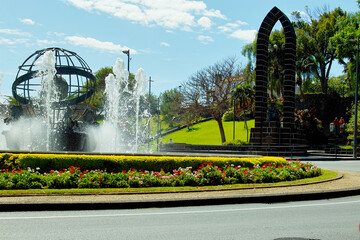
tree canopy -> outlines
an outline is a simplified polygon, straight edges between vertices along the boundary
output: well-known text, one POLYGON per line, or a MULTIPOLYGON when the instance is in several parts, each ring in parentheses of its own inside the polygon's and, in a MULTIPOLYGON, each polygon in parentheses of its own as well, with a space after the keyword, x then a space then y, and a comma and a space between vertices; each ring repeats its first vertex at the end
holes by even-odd
POLYGON ((236 62, 235 57, 230 57, 226 59, 196 72, 182 86, 182 93, 184 94, 185 100, 184 104, 186 108, 190 109, 194 112, 206 115, 211 115, 218 124, 222 142, 224 143, 226 139, 222 122, 222 116, 228 110, 231 90, 234 88, 234 84, 244 80, 240 75, 240 69, 236 62))

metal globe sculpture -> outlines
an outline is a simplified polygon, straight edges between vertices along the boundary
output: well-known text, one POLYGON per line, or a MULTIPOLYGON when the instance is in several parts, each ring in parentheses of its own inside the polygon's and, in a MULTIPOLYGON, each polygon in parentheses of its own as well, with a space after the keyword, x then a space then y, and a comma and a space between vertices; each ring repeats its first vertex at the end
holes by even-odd
POLYGON ((36 52, 29 56, 19 68, 16 78, 12 86, 12 93, 14 98, 19 102, 23 104, 32 104, 36 99, 40 99, 42 79, 45 73, 39 70, 37 64, 41 58, 47 51, 51 51, 55 57, 56 61, 55 66, 56 72, 55 79, 55 83, 57 90, 60 94, 58 105, 63 106, 75 105, 91 97, 95 91, 95 78, 88 64, 78 55, 74 52, 65 49, 53 47, 36 51, 36 52))

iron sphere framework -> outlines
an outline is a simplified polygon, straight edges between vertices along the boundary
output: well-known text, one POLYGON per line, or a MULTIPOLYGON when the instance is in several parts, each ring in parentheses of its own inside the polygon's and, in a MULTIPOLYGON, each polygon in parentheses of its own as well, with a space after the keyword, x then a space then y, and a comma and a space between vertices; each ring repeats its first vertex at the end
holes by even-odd
POLYGON ((92 96, 95 91, 95 78, 88 64, 78 55, 74 52, 60 48, 55 48, 40 49, 27 58, 19 68, 16 78, 12 86, 12 93, 14 98, 22 104, 32 104, 33 101, 40 98, 41 81, 44 76, 37 68, 37 63, 46 51, 51 51, 55 57, 56 61, 55 65, 56 73, 55 80, 61 93, 61 98, 58 104, 62 106, 74 105, 83 101, 92 96))

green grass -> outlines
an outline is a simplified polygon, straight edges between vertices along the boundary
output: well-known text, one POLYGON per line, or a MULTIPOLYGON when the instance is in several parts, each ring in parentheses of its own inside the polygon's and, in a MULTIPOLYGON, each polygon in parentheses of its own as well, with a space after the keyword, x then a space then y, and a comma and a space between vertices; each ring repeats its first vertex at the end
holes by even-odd
POLYGON ((289 181, 274 183, 250 184, 242 184, 224 185, 192 187, 191 186, 179 187, 159 187, 137 188, 125 188, 91 189, 40 189, 18 190, 0 190, 0 196, 15 195, 44 195, 57 195, 72 194, 97 194, 120 193, 130 193, 153 192, 170 192, 193 191, 205 191, 231 189, 237 189, 272 187, 280 187, 286 185, 309 184, 321 181, 329 180, 338 176, 338 173, 328 170, 322 170, 322 175, 317 177, 298 180, 293 181, 289 181))
MULTIPOLYGON (((219 128, 217 123, 215 120, 211 120, 205 122, 194 125, 190 130, 190 131, 186 128, 175 132, 165 136, 160 140, 164 143, 168 143, 170 138, 176 143, 182 143, 202 145, 221 145, 221 138, 219 128)), ((239 139, 243 141, 247 141, 246 134, 246 128, 244 128, 244 121, 240 121, 235 123, 235 139, 239 139)), ((225 136, 227 141, 233 140, 233 122, 223 122, 225 132, 225 136)), ((250 138, 250 128, 254 128, 255 121, 250 119, 247 123, 249 128, 249 140, 250 138)))

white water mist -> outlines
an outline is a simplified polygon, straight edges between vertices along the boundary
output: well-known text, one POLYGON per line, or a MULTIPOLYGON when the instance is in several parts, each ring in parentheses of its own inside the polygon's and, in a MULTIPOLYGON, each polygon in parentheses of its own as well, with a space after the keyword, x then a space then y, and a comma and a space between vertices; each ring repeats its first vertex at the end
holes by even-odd
POLYGON ((89 128, 88 134, 91 145, 96 147, 93 151, 102 152, 137 152, 140 139, 143 134, 139 134, 142 130, 139 127, 140 103, 140 98, 144 93, 146 86, 146 79, 144 69, 139 69, 135 77, 135 83, 129 79, 129 74, 122 59, 118 58, 113 68, 113 74, 109 74, 105 79, 104 104, 105 117, 103 123, 96 127, 89 128))
POLYGON ((53 55, 52 51, 46 51, 39 61, 35 64, 38 69, 38 76, 41 76, 42 80, 41 81, 40 97, 39 102, 40 100, 40 106, 44 108, 43 116, 45 119, 46 133, 46 150, 50 150, 51 135, 54 128, 55 121, 54 116, 54 111, 53 106, 59 99, 59 93, 58 93, 55 81, 56 81, 56 70, 55 66, 56 62, 55 56, 53 55))

